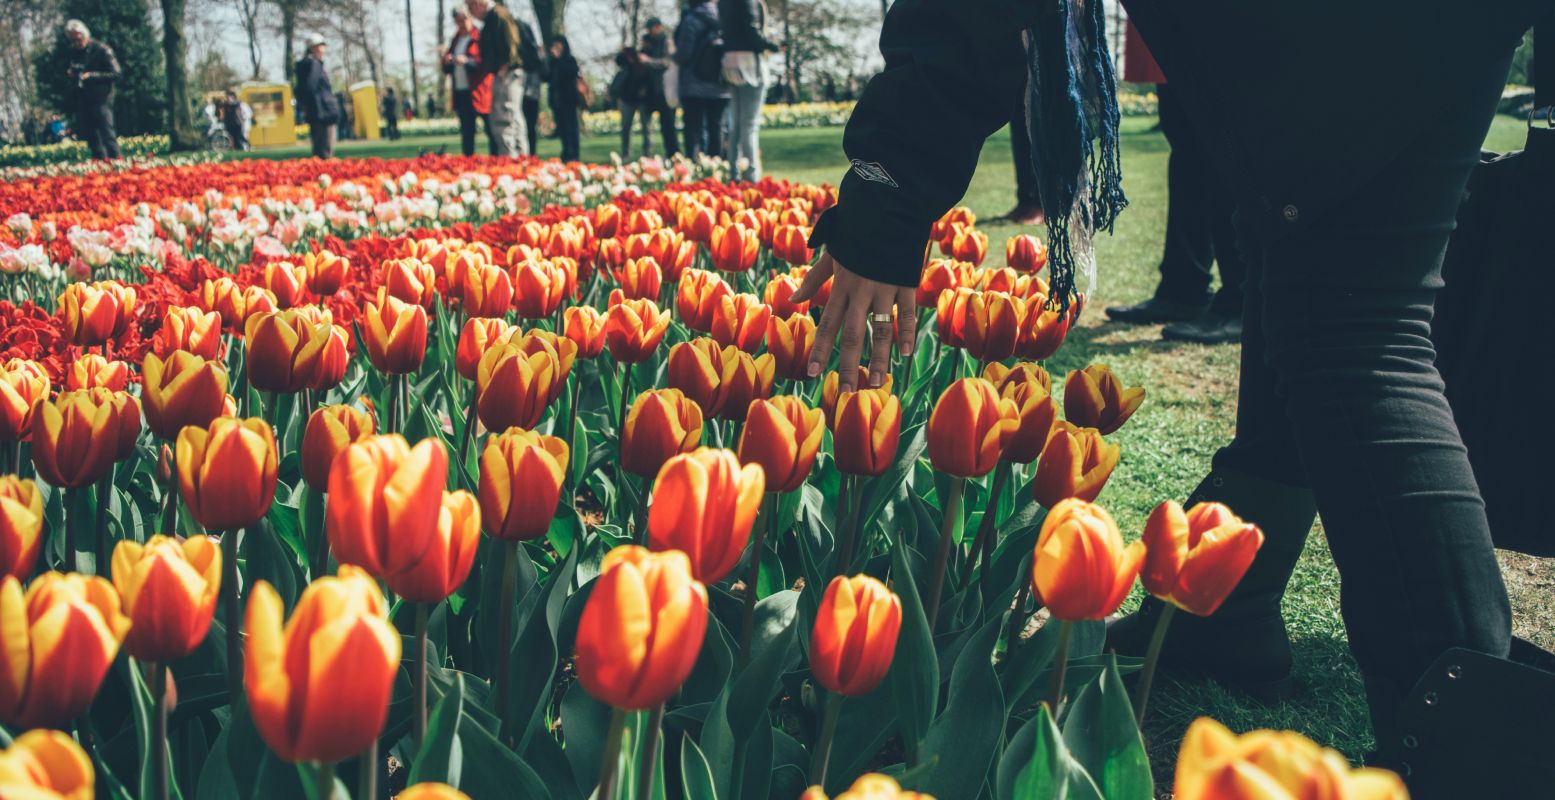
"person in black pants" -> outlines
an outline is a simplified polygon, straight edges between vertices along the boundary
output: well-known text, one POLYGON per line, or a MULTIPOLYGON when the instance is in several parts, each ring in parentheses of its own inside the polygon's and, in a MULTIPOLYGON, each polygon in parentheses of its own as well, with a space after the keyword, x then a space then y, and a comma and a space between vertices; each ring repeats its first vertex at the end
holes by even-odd
POLYGON ((71 80, 69 102, 75 113, 75 131, 87 144, 93 160, 117 159, 121 155, 114 126, 113 108, 114 88, 120 76, 120 68, 113 50, 105 43, 92 39, 88 27, 79 20, 71 19, 65 24, 65 35, 72 49, 68 76, 71 80))
POLYGON ((1042 202, 1032 161, 1031 146, 1023 102, 1010 117, 1010 139, 1017 197, 1017 205, 1001 219, 1019 225, 1040 225, 1045 219, 1042 202))
POLYGON ((303 117, 309 125, 313 156, 319 158, 332 158, 335 141, 335 126, 341 117, 341 106, 331 86, 323 60, 328 46, 321 37, 314 36, 309 39, 305 56, 294 65, 295 102, 303 117))
POLYGON ((401 110, 399 101, 393 88, 389 87, 381 101, 381 109, 384 121, 386 137, 391 141, 399 139, 398 120, 401 110))
POLYGON ((1153 297, 1133 305, 1106 308, 1109 319, 1137 323, 1169 323, 1162 330, 1162 338, 1211 344, 1238 341, 1242 335, 1243 284, 1247 267, 1237 245, 1232 219, 1235 205, 1230 187, 1217 167, 1210 144, 1202 139, 1170 85, 1162 82, 1157 90, 1160 127, 1171 148, 1168 163, 1168 200, 1165 242, 1160 267, 1161 279, 1153 297), (1218 261, 1222 286, 1216 292, 1210 290, 1214 266, 1218 261))
POLYGON ((664 77, 669 67, 673 62, 671 40, 664 24, 658 17, 650 17, 646 24, 646 30, 638 49, 649 69, 648 92, 643 113, 648 117, 658 115, 665 157, 671 157, 680 151, 676 123, 676 110, 669 105, 665 92, 664 77))
POLYGON ((580 110, 582 99, 579 89, 580 69, 570 50, 570 46, 565 36, 558 36, 551 40, 548 79, 549 85, 548 98, 561 146, 561 161, 566 162, 579 161, 580 139, 580 110))
MULTIPOLYGON (((1441 655, 1459 649, 1494 661, 1511 653, 1510 611, 1479 490, 1445 395, 1429 334, 1442 260, 1458 204, 1501 94, 1513 50, 1546 0, 1512 0, 1489 7, 1469 0, 1386 0, 1345 6, 1342 19, 1322 4, 1124 1, 1234 191, 1238 241, 1249 265, 1236 438, 1220 452, 1194 499, 1221 501, 1265 530, 1266 543, 1234 596, 1213 616, 1176 622, 1162 663, 1205 670, 1228 682, 1271 688, 1289 683, 1292 654, 1278 605, 1317 510, 1341 579, 1341 611, 1364 682, 1378 748, 1371 760, 1398 768, 1418 800, 1469 796, 1440 790, 1447 782, 1414 778, 1409 758, 1426 734, 1447 739, 1466 753, 1460 762, 1417 766, 1479 777, 1486 797, 1533 797, 1549 793, 1524 770, 1497 770, 1497 763, 1548 764, 1549 740, 1519 742, 1526 752, 1485 751, 1485 732, 1503 718, 1548 713, 1523 707, 1517 686, 1489 683, 1474 670, 1445 669, 1457 688, 1427 699, 1460 724, 1417 733, 1399 728, 1403 698, 1441 655), (1408 74, 1412 79, 1379 94, 1357 75, 1408 74)), ((966 191, 982 141, 1009 119, 1005 99, 1029 68, 1020 30, 1038 22, 1034 9, 1012 3, 967 4, 958 0, 897 0, 883 29, 886 70, 872 80, 849 123, 843 144, 855 166, 841 184, 838 203, 819 220, 811 243, 827 250, 794 299, 833 278, 832 305, 895 308, 908 320, 927 230, 966 191), (903 124, 932 108, 940 125, 903 124)), ((824 357, 840 333, 844 372, 857 363, 866 319, 850 312, 846 326, 823 320, 814 351, 824 357)), ((1149 604, 1109 630, 1108 646, 1126 655, 1142 654, 1160 604, 1149 604)), ((882 364, 888 370, 891 321, 886 315, 882 364)))
POLYGON ((717 4, 714 0, 692 0, 683 9, 680 23, 676 30, 674 60, 680 65, 679 84, 681 103, 685 112, 685 151, 692 159, 702 154, 716 157, 722 155, 722 124, 730 99, 729 89, 722 81, 722 68, 715 44, 720 34, 717 4))
POLYGON ((478 34, 465 7, 457 4, 453 11, 456 32, 442 58, 443 71, 450 76, 452 87, 452 106, 460 125, 461 151, 465 156, 473 156, 475 149, 476 121, 485 119, 490 106, 490 77, 478 75, 475 66, 478 62, 478 34), (484 105, 486 112, 479 110, 484 105))

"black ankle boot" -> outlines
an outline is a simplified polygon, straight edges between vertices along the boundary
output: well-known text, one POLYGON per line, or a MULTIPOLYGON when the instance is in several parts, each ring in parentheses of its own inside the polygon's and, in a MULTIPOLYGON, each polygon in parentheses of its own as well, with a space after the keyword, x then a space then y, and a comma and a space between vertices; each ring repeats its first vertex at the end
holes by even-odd
MULTIPOLYGON (((1262 701, 1275 702, 1291 693, 1292 652, 1279 604, 1317 513, 1310 490, 1257 478, 1234 470, 1218 469, 1203 481, 1187 501, 1187 508, 1201 502, 1221 502, 1242 518, 1260 526, 1266 538, 1248 572, 1215 614, 1204 619, 1184 612, 1174 615, 1161 652, 1159 670, 1200 673, 1262 701)), ((1148 596, 1138 611, 1108 624, 1106 647, 1122 655, 1143 657, 1165 603, 1148 596)))
POLYGON ((1373 682, 1368 680, 1368 701, 1372 709, 1378 749, 1367 762, 1397 771, 1405 780, 1414 800, 1462 800, 1466 798, 1548 798, 1555 794, 1555 713, 1555 673, 1524 662, 1555 663, 1555 656, 1524 643, 1513 647, 1513 661, 1461 649, 1451 649, 1438 658, 1397 706, 1383 707, 1387 692, 1374 692, 1373 682))

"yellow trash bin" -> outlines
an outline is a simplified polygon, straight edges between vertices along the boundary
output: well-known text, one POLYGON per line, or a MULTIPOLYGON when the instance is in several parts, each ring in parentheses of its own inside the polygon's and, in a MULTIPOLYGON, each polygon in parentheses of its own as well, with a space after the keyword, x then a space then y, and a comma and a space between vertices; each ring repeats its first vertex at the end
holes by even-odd
POLYGON ((362 81, 351 85, 349 90, 354 112, 354 121, 353 125, 355 136, 360 139, 376 140, 380 138, 380 116, 378 96, 375 83, 371 81, 362 81))
POLYGON ((297 141, 293 119, 291 86, 283 84, 245 84, 238 89, 239 98, 249 105, 253 113, 253 121, 249 136, 250 144, 255 147, 280 146, 294 145, 297 141))

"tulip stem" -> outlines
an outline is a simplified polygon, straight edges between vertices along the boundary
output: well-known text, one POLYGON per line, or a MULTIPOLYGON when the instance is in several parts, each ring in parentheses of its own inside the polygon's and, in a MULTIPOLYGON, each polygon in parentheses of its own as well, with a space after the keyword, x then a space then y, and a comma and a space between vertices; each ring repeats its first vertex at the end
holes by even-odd
POLYGON ((625 733, 627 712, 618 708, 613 708, 603 752, 600 779, 595 796, 596 800, 615 800, 619 781, 619 765, 622 743, 625 733))
POLYGON ((379 770, 379 743, 375 736, 359 759, 359 766, 358 789, 356 796, 362 800, 377 800, 377 782, 379 770))
POLYGON ((64 558, 64 571, 68 573, 77 571, 78 562, 77 551, 81 543, 82 536, 80 515, 75 510, 79 505, 75 500, 80 488, 65 488, 65 497, 67 540, 64 558))
POLYGON ((478 412, 477 407, 478 391, 472 388, 469 401, 467 414, 459 451, 458 471, 462 480, 466 473, 467 458, 469 449, 474 437, 474 432, 478 422, 478 412))
POLYGON ((13 473, 19 477, 25 477, 26 475, 24 468, 23 455, 23 442, 19 437, 12 445, 12 461, 11 461, 13 473))
POLYGON ((651 798, 657 767, 662 724, 666 709, 665 704, 661 703, 649 713, 646 728, 643 732, 643 761, 642 778, 638 798, 651 798))
POLYGON ((317 800, 333 800, 335 777, 335 763, 321 762, 317 766, 317 800))
POLYGON ((850 568, 859 539, 860 517, 865 491, 865 476, 851 476, 847 500, 848 514, 844 523, 842 535, 844 536, 843 545, 838 552, 838 561, 836 567, 836 575, 846 575, 850 568))
POLYGON ((651 493, 651 484, 648 478, 643 478, 640 483, 638 500, 633 521, 634 525, 633 542, 644 547, 648 546, 647 521, 648 510, 651 493))
MULTIPOLYGON (((579 412, 578 407, 581 397, 581 388, 582 378, 578 375, 569 375, 569 379, 572 383, 570 395, 568 422, 564 432, 564 440, 570 451, 577 451, 574 447, 579 412)), ((579 487, 570 486, 570 492, 566 496, 570 508, 575 502, 575 493, 579 487)), ((587 453, 571 452, 572 458, 583 458, 586 462, 587 453)), ((570 478, 567 483, 571 483, 570 478)))
POLYGON ((1176 606, 1167 602, 1158 618, 1149 643, 1136 691, 1136 723, 1142 725, 1146 716, 1146 711, 1155 673, 1167 631, 1176 611, 1176 606))
POLYGON ((1005 651, 1007 659, 1011 657, 1020 642, 1020 635, 1024 628, 1025 618, 1025 606, 1030 594, 1032 583, 1030 568, 1031 559, 1025 558, 1018 581, 1020 587, 1011 614, 1010 626, 1007 636, 1005 651))
POLYGON ((1069 657, 1070 645, 1073 623, 1068 620, 1056 620, 1059 625, 1058 641, 1053 663, 1053 673, 1048 702, 1050 710, 1055 720, 1058 718, 1060 705, 1064 694, 1064 685, 1069 657))
POLYGON ((419 751, 425 739, 427 727, 427 679, 428 667, 426 655, 429 611, 430 607, 427 603, 415 602, 415 681, 416 701, 414 721, 415 727, 414 740, 419 751))
POLYGON ((219 533, 222 551, 222 568, 221 591, 225 616, 227 669, 229 700, 232 707, 236 708, 241 691, 243 669, 239 638, 240 624, 238 604, 238 570, 237 529, 219 533))
POLYGON ((936 625, 949 554, 953 541, 955 527, 960 518, 963 493, 966 479, 961 477, 953 477, 944 500, 941 539, 935 557, 926 609, 928 626, 931 637, 936 625))
POLYGON ((95 527, 96 544, 94 574, 101 576, 109 576, 108 567, 109 563, 108 538, 108 507, 111 497, 114 466, 110 464, 106 473, 97 486, 96 497, 97 501, 95 527))
POLYGON ((165 664, 151 661, 148 665, 152 672, 152 691, 154 706, 152 745, 152 754, 154 765, 154 797, 158 800, 167 800, 169 796, 169 779, 167 737, 168 715, 166 699, 169 668, 165 664))
POLYGON ((758 589, 761 563, 766 535, 771 525, 771 518, 776 509, 777 494, 767 492, 756 520, 755 531, 751 541, 751 556, 747 575, 740 633, 740 651, 737 670, 742 671, 750 662, 752 655, 754 620, 754 613, 758 597, 758 589))
POLYGON ((632 366, 624 363, 620 365, 621 374, 620 383, 620 405, 617 432, 620 463, 624 463, 624 434, 628 411, 632 401, 629 396, 631 386, 632 366))
POLYGON ((509 692, 509 663, 512 646, 513 630, 513 616, 521 542, 515 539, 502 542, 504 550, 504 563, 498 610, 500 614, 497 660, 497 673, 494 677, 497 689, 495 710, 499 718, 506 718, 509 692))
POLYGON ((996 540, 997 533, 995 527, 999 497, 1010 476, 1012 469, 1011 462, 1002 458, 998 464, 982 520, 967 557, 961 568, 960 582, 963 586, 968 585, 971 575, 973 564, 981 558, 983 577, 985 582, 989 558, 993 549, 991 537, 996 540))
POLYGON ((825 786, 830 752, 840 718, 841 710, 845 696, 839 693, 831 693, 826 703, 819 737, 814 748, 810 772, 810 785, 825 786))

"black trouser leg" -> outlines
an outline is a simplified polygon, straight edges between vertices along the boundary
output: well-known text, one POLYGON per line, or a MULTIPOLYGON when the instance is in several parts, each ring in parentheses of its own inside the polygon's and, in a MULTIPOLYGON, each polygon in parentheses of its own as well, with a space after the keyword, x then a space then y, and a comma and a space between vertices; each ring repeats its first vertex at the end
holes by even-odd
POLYGON ((688 98, 681 99, 685 118, 684 139, 685 151, 688 157, 695 159, 705 148, 704 132, 705 128, 704 116, 706 112, 706 101, 700 98, 688 98))
POLYGON ((659 95, 653 102, 652 110, 658 114, 661 136, 663 143, 665 157, 672 157, 680 151, 679 139, 676 126, 676 110, 668 105, 667 99, 659 95))
POLYGON ((453 106, 459 121, 461 144, 461 152, 466 156, 474 155, 476 131, 476 112, 473 105, 472 93, 468 90, 455 90, 453 94, 453 106))
POLYGON ((730 101, 726 98, 707 99, 703 117, 703 123, 705 127, 704 137, 705 147, 704 151, 708 156, 719 157, 723 155, 723 125, 725 114, 730 101))
MULTIPOLYGON (((625 101, 619 101, 620 135, 621 140, 620 153, 623 160, 630 160, 631 146, 631 141, 634 119, 641 107, 625 101)), ((648 113, 645 108, 641 110, 644 114, 648 113)))
POLYGON ((1201 304, 1209 301, 1213 266, 1217 253, 1215 235, 1217 224, 1229 224, 1230 202, 1229 191, 1223 189, 1209 147, 1199 137, 1183 106, 1167 84, 1158 86, 1158 107, 1161 128, 1171 148, 1168 158, 1168 194, 1167 221, 1162 259, 1160 264, 1161 280, 1156 292, 1157 297, 1187 304, 1201 304))
POLYGON ((521 102, 521 110, 526 123, 526 132, 529 148, 528 153, 533 156, 538 154, 538 136, 540 108, 540 102, 538 98, 532 98, 525 96, 521 102))
POLYGON ((1032 159, 1031 147, 1024 104, 1021 104, 1011 116, 1010 135, 1018 204, 1024 206, 1041 207, 1042 203, 1032 159))
POLYGON ((552 110, 556 125, 557 132, 561 145, 561 161, 570 162, 579 160, 580 143, 579 139, 580 133, 579 129, 580 125, 579 111, 576 106, 565 106, 557 107, 553 106, 552 110))

